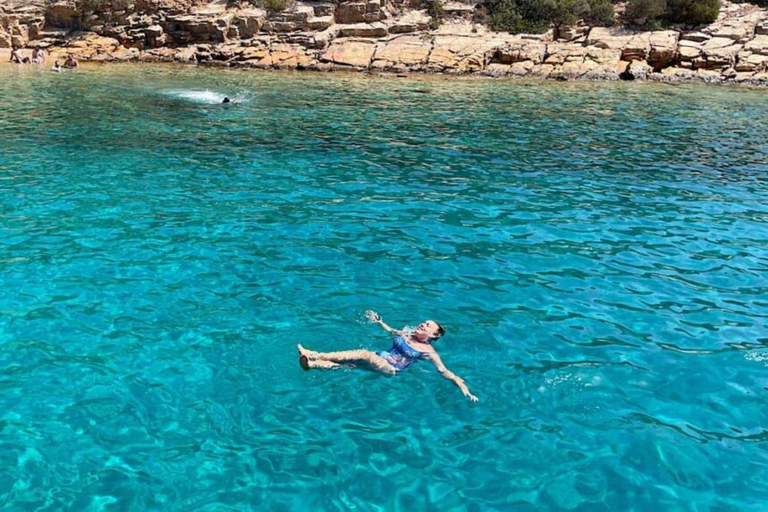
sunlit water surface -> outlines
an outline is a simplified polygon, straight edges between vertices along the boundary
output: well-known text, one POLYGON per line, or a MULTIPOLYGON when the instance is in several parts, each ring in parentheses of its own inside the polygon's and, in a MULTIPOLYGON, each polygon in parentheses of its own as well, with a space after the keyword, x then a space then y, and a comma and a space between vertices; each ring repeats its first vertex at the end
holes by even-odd
POLYGON ((767 92, 698 86, 435 80, 114 66, 61 73, 2 66, 0 81, 0 506, 10 510, 579 510, 762 510, 768 493, 768 99, 767 92), (447 335, 436 345, 448 367, 464 378, 481 401, 474 405, 424 361, 391 379, 355 370, 303 372, 297 363, 296 342, 317 350, 389 347, 386 333, 362 320, 369 307, 395 327, 433 318, 446 325, 447 335), (229 107, 217 103, 226 95, 241 101, 229 107))

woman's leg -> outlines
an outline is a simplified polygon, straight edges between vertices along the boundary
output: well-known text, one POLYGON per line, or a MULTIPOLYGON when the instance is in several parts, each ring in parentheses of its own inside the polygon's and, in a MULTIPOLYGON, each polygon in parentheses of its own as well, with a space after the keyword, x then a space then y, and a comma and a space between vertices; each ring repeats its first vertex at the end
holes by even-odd
POLYGON ((300 362, 305 369, 316 368, 337 368, 343 366, 362 367, 392 375, 396 373, 396 369, 389 364, 384 358, 370 351, 361 349, 335 352, 322 353, 308 350, 299 344, 298 348, 300 355, 300 362))
POLYGON ((314 360, 309 360, 306 356, 300 355, 299 360, 300 360, 300 364, 305 370, 316 369, 337 369, 343 367, 342 365, 328 361, 314 360))

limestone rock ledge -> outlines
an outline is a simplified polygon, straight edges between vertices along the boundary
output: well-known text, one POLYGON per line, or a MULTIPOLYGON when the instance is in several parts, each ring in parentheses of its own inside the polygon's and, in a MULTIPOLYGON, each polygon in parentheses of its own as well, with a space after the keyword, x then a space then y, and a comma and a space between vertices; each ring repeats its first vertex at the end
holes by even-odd
POLYGON ((492 32, 470 20, 472 7, 461 3, 443 24, 434 29, 425 10, 413 10, 399 0, 317 0, 298 2, 284 12, 269 12, 250 4, 200 3, 193 0, 136 0, 125 10, 102 14, 77 12, 70 0, 52 2, 16 0, 17 4, 0 6, 0 48, 15 46, 47 48, 53 59, 72 53, 84 61, 183 62, 225 67, 332 70, 337 69, 407 73, 416 72, 561 79, 686 81, 693 80, 768 86, 768 10, 749 4, 724 2, 717 22, 694 30, 633 31, 622 27, 600 28, 574 27, 560 30, 561 39, 554 40, 552 32, 541 35, 514 35, 492 32))

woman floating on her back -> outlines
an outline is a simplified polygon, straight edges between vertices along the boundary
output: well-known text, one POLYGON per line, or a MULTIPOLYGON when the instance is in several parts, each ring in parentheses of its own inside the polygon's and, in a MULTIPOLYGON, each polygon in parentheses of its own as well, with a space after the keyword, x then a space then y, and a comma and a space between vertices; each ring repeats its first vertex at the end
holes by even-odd
POLYGON ((435 321, 429 320, 422 323, 412 331, 400 331, 392 328, 382 321, 379 315, 372 311, 366 311, 366 317, 371 321, 379 324, 388 332, 394 334, 393 345, 388 351, 373 352, 363 349, 321 353, 306 349, 300 344, 298 345, 300 365, 306 370, 315 369, 335 369, 343 367, 360 367, 392 375, 406 368, 419 359, 428 359, 433 363, 442 376, 456 384, 465 396, 477 403, 478 398, 471 394, 464 381, 446 368, 432 344, 444 334, 445 329, 435 321))

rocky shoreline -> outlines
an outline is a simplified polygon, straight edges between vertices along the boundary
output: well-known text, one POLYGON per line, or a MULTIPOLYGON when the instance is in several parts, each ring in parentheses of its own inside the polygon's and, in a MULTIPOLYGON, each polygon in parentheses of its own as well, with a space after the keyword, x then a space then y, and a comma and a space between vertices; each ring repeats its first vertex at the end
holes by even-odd
POLYGON ((13 45, 46 48, 54 59, 71 52, 82 61, 107 62, 175 62, 238 68, 317 70, 350 70, 403 73, 431 73, 501 77, 530 77, 563 80, 653 80, 669 82, 698 81, 768 87, 768 11, 749 4, 724 3, 716 23, 693 30, 634 31, 620 27, 607 28, 571 27, 560 31, 556 40, 551 32, 539 35, 513 35, 493 32, 471 20, 475 4, 443 3, 447 19, 437 28, 425 10, 411 9, 408 4, 380 0, 304 1, 278 13, 247 5, 234 5, 218 2, 202 4, 175 0, 138 0, 124 10, 99 14, 78 12, 74 3, 67 0, 52 4, 14 0, 18 3, 0 7, 0 49, 13 45))

